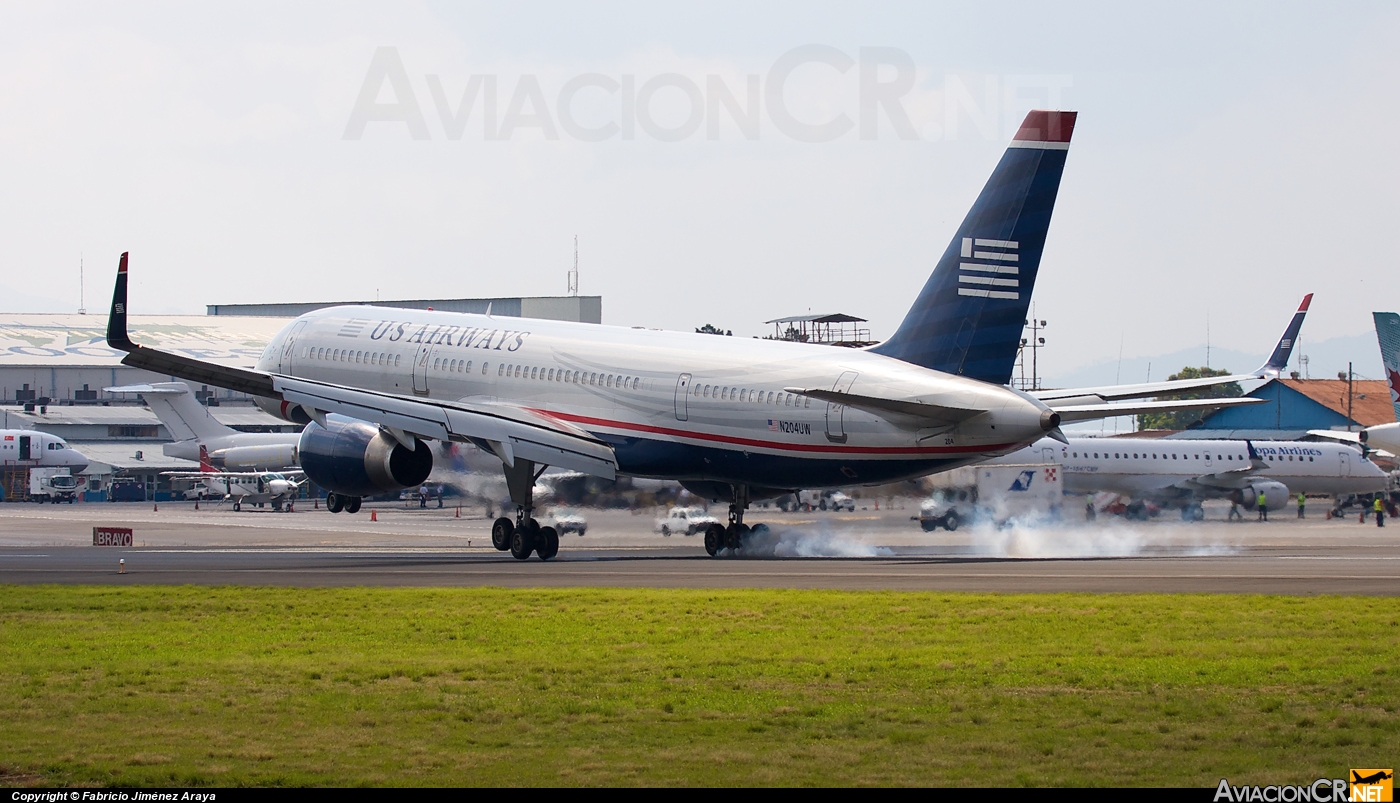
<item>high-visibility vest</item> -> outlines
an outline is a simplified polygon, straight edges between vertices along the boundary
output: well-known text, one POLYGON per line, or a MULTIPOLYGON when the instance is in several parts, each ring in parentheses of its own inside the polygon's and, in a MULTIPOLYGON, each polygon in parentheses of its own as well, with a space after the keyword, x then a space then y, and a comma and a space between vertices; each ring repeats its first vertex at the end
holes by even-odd
POLYGON ((1298 500, 1298 504, 1302 507, 1305 503, 1305 498, 1304 494, 1300 493, 1297 498, 1298 500))
POLYGON ((1384 508, 1381 498, 1375 498, 1373 508, 1377 512, 1382 512, 1384 508))
POLYGON ((1261 492, 1258 496, 1257 501, 1257 505, 1260 507, 1265 507, 1267 504, 1267 499, 1265 494, 1261 492))

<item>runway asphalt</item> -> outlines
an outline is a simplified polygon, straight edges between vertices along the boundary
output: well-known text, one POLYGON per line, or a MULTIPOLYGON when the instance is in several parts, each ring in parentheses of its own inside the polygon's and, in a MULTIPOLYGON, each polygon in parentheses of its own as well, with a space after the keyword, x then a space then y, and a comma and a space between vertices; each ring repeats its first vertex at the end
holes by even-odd
POLYGON ((1208 507, 1208 521, 1188 524, 1174 519, 1132 524, 1113 517, 1046 527, 976 528, 924 534, 910 518, 916 508, 912 500, 896 510, 795 514, 752 511, 747 521, 769 523, 774 534, 739 555, 706 556, 700 537, 662 536, 654 531, 655 511, 583 511, 590 525, 586 537, 564 535, 557 559, 517 561, 489 545, 489 523, 481 509, 418 509, 389 504, 351 516, 304 508, 292 513, 172 504, 20 505, 0 505, 0 583, 211 584, 302 586, 599 586, 737 588, 751 587, 1022 592, 1177 592, 1395 595, 1400 592, 1400 529, 1321 518, 1321 506, 1302 522, 1290 510, 1268 522, 1225 523, 1223 507, 1208 507), (132 527, 134 547, 92 547, 92 526, 132 527))

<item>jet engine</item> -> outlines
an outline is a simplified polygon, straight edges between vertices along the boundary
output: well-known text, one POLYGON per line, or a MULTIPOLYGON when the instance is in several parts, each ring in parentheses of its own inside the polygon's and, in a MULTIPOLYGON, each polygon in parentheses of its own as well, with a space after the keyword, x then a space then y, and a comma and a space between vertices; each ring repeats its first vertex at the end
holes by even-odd
POLYGON ((1256 509, 1259 495, 1263 492, 1268 508, 1272 511, 1278 511, 1286 505, 1290 497, 1290 492, 1284 484, 1274 481, 1254 481, 1242 489, 1235 491, 1232 495, 1232 501, 1241 504, 1247 511, 1256 509))
POLYGON ((376 426, 367 422, 332 418, 327 421, 327 428, 311 421, 304 429, 298 446, 302 469, 308 478, 317 485, 336 494, 349 497, 359 497, 395 491, 420 484, 427 479, 434 465, 430 447, 422 441, 415 441, 416 449, 410 450, 376 426))

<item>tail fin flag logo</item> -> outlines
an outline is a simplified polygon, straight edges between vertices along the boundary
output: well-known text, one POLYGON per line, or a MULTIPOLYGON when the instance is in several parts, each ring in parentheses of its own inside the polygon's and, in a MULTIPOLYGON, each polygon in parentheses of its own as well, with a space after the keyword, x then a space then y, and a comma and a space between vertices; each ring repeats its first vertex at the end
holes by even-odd
POLYGON ((1015 241, 964 237, 962 241, 961 256, 965 260, 959 263, 959 283, 970 287, 959 286, 958 294, 962 296, 984 297, 1015 300, 1020 299, 1019 288, 1019 278, 1008 278, 1018 276, 1019 272, 1019 243, 1015 241))
POLYGON ((209 458, 208 450, 206 445, 201 444, 199 450, 200 471, 206 473, 214 473, 216 470, 209 458))
POLYGON ((1349 783, 1350 787, 1348 801, 1364 801, 1368 803, 1390 803, 1393 799, 1393 783, 1394 773, 1393 769, 1360 769, 1352 768, 1349 783))

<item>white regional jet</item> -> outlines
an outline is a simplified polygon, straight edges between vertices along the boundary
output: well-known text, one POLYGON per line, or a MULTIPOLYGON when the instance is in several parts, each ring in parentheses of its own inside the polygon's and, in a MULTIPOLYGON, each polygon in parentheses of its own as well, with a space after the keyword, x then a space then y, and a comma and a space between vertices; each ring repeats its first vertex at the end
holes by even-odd
POLYGON ((175 441, 163 446, 164 455, 190 460, 201 460, 206 449, 208 462, 216 467, 260 470, 264 469, 297 468, 299 464, 297 449, 301 433, 244 433, 228 427, 216 420, 205 406, 198 401, 184 382, 165 382, 148 384, 104 388, 107 392, 139 393, 175 441))
POLYGON ((1256 400, 1219 400, 1111 405, 1082 397, 1056 407, 1008 387, 1075 121, 1075 112, 1034 111, 1028 115, 895 334, 865 351, 786 342, 458 313, 354 306, 320 309, 297 318, 273 339, 253 370, 229 368, 137 345, 127 335, 127 254, 119 262, 107 343, 126 354, 122 363, 255 395, 269 412, 308 424, 299 443, 301 466, 311 480, 338 497, 353 498, 419 484, 432 470, 431 450, 421 439, 471 442, 500 458, 518 516, 495 521, 492 544, 520 559, 555 556, 558 534, 532 519, 534 480, 547 465, 610 479, 619 474, 677 480, 703 497, 730 501, 729 524, 710 527, 704 541, 709 554, 740 547, 751 530, 742 520, 750 500, 805 489, 884 483, 912 478, 1005 454, 1051 433, 1058 435, 1061 421, 1244 403, 1256 400))
POLYGON ((1114 492, 1136 499, 1128 513, 1141 512, 1143 499, 1165 507, 1180 507, 1182 519, 1203 519, 1201 500, 1236 497, 1251 509, 1262 492, 1270 509, 1279 510, 1296 493, 1339 496, 1385 491, 1389 475, 1364 457, 1356 447, 1344 444, 1301 442, 1255 442, 1235 440, 1198 440, 1147 438, 1070 438, 1067 444, 1044 439, 1024 449, 989 462, 1002 463, 1054 463, 1061 466, 1063 487, 1067 493, 1114 492))

